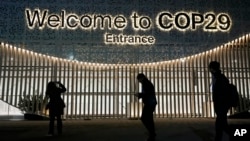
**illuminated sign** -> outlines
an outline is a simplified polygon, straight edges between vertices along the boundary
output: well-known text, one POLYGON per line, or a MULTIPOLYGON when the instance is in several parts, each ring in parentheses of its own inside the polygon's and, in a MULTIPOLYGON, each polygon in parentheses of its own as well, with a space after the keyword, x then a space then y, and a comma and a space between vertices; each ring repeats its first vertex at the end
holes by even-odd
POLYGON ((106 33, 105 35, 104 33, 104 38, 105 44, 115 44, 113 43, 123 45, 125 44, 132 45, 140 44, 145 45, 150 45, 155 43, 155 37, 153 36, 147 36, 131 35, 125 35, 121 34, 117 35, 116 34, 106 33))
POLYGON ((132 12, 129 19, 121 14, 116 15, 104 14, 106 15, 98 14, 86 14, 78 15, 74 13, 67 13, 66 10, 61 10, 60 14, 50 13, 48 9, 40 11, 40 9, 31 10, 26 8, 25 12, 26 20, 27 25, 29 29, 37 28, 41 30, 47 28, 55 30, 66 29, 74 30, 79 29, 88 31, 89 30, 109 30, 110 32, 104 33, 103 39, 105 44, 133 45, 152 45, 157 41, 153 35, 124 35, 123 33, 117 34, 109 33, 113 30, 123 31, 130 26, 133 30, 138 31, 145 31, 149 30, 153 28, 157 28, 164 32, 168 32, 172 30, 183 31, 191 31, 202 30, 205 32, 227 32, 231 29, 232 25, 232 21, 229 15, 225 13, 220 13, 216 14, 213 12, 207 12, 203 14, 196 12, 186 12, 184 11, 173 13, 167 11, 163 11, 158 13, 155 18, 150 17, 145 15, 140 15, 136 12, 132 12))
POLYGON ((229 15, 225 13, 221 13, 217 15, 215 13, 209 12, 202 15, 202 14, 195 12, 188 12, 190 13, 184 12, 179 12, 175 14, 174 15, 169 12, 161 12, 161 13, 157 15, 156 22, 156 23, 161 30, 165 31, 169 31, 173 29, 176 29, 182 31, 189 30, 195 30, 200 26, 202 26, 204 31, 210 31, 214 32, 218 31, 225 32, 229 31, 232 25, 232 23, 231 19, 229 15))

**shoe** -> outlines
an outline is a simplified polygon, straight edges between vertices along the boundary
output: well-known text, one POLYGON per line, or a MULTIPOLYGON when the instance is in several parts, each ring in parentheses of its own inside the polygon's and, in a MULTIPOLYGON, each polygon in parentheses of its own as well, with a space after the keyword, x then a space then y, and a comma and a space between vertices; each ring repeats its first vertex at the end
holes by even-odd
POLYGON ((146 141, 155 141, 155 136, 149 136, 146 141))
POLYGON ((155 138, 147 138, 146 141, 155 141, 155 138))
POLYGON ((45 136, 50 137, 54 136, 52 135, 54 134, 50 134, 50 133, 45 136))

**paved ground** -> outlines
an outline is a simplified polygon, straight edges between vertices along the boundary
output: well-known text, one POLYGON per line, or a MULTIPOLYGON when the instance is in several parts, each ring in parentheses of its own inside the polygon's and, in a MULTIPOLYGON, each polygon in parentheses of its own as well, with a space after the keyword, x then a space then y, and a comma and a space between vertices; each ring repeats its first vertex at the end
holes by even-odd
MULTIPOLYGON (((64 130, 62 135, 60 136, 49 137, 45 136, 47 132, 48 126, 48 121, 8 121, 4 120, 0 121, 0 135, 1 141, 40 141, 44 140, 49 141, 112 141, 145 141, 147 136, 146 131, 139 120, 113 119, 96 119, 92 120, 67 120, 63 121, 64 125, 64 130)), ((194 118, 190 119, 177 118, 173 119, 157 119, 155 120, 157 132, 157 136, 156 141, 213 141, 214 135, 214 119, 200 119, 194 118)), ((229 123, 231 127, 240 128, 248 128, 248 136, 250 133, 250 128, 246 127, 250 125, 250 119, 230 119, 229 123)), ((223 141, 230 139, 225 134, 223 141)), ((243 137, 237 137, 237 141, 243 140, 243 137)))

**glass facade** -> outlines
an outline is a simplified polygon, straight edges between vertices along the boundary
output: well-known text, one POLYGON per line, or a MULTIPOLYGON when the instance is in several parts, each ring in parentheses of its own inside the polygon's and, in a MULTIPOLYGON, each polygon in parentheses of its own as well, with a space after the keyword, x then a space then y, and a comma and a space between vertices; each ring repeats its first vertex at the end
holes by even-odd
MULTIPOLYGON (((46 84, 52 80, 59 80, 65 84, 67 91, 63 96, 67 106, 65 110, 65 118, 81 119, 86 118, 126 118, 137 117, 140 113, 141 102, 136 100, 133 95, 142 88, 135 80, 137 73, 144 72, 154 84, 157 93, 158 105, 155 113, 157 117, 213 117, 214 115, 211 99, 210 85, 211 77, 207 69, 209 61, 216 60, 221 62, 223 72, 238 87, 241 98, 241 105, 236 109, 231 109, 229 114, 249 109, 249 72, 250 61, 249 54, 249 33, 250 19, 248 15, 250 2, 246 1, 232 1, 222 0, 217 2, 213 1, 179 0, 102 0, 84 1, 80 0, 62 1, 57 0, 51 1, 39 1, 33 0, 27 1, 5 0, 0 6, 0 40, 1 44, 0 53, 0 100, 15 107, 20 107, 20 102, 24 98, 36 99, 45 95, 46 84)), ((47 115, 43 108, 46 103, 42 101, 37 103, 29 103, 29 112, 47 115)))

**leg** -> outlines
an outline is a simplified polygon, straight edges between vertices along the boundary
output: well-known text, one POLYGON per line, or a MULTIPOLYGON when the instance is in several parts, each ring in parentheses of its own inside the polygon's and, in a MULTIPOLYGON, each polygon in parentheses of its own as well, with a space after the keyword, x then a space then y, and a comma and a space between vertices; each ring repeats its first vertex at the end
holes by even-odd
POLYGON ((58 134, 62 134, 62 122, 61 115, 57 115, 57 128, 58 134))
POLYGON ((49 131, 48 134, 52 134, 53 136, 54 132, 54 123, 55 117, 56 116, 52 115, 50 117, 49 127, 49 131))
POLYGON ((154 110, 152 109, 155 109, 150 107, 144 106, 142 113, 141 120, 144 125, 148 131, 149 133, 149 139, 147 140, 154 140, 154 139, 156 135, 155 131, 155 127, 153 117, 153 112, 154 110))
POLYGON ((223 128, 221 124, 221 117, 218 115, 217 115, 215 123, 215 133, 216 131, 215 135, 216 133, 215 137, 215 141, 221 141, 222 139, 223 132, 223 128))
POLYGON ((224 130, 230 137, 229 125, 228 127, 227 116, 227 111, 222 111, 218 113, 216 118, 215 127, 216 132, 215 141, 220 141, 222 140, 223 132, 224 130))

